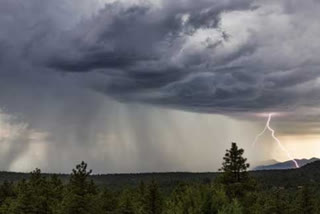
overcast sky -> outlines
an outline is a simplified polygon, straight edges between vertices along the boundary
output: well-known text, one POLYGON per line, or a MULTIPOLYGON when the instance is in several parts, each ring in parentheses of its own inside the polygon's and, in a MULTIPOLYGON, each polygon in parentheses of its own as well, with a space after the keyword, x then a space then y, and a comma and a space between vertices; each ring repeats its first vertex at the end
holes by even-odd
POLYGON ((260 1, 242 0, 26 0, 1 0, 0 5, 0 170, 29 171, 36 167, 48 172, 69 172, 75 164, 82 160, 86 161, 93 170, 100 173, 162 171, 213 171, 219 168, 225 151, 233 140, 238 142, 253 165, 268 159, 288 160, 267 132, 253 149, 251 145, 256 135, 263 130, 269 112, 276 112, 270 125, 276 130, 276 134, 293 157, 299 158, 317 156, 320 150, 320 107, 320 40, 320 3, 315 0, 260 1))

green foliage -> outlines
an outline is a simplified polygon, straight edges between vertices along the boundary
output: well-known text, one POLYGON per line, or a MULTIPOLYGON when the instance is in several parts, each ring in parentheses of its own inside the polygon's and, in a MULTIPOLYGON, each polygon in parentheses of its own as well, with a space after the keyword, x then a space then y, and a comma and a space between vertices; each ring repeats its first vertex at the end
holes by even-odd
POLYGON ((4 181, 2 185, 0 187, 0 207, 6 203, 7 201, 16 196, 14 190, 14 186, 13 182, 4 181))
POLYGON ((101 193, 100 198, 100 202, 101 210, 103 214, 115 213, 119 205, 119 201, 116 193, 114 193, 106 189, 101 193))
POLYGON ((72 172, 69 183, 67 186, 64 198, 62 202, 61 213, 66 214, 92 214, 100 212, 100 207, 97 198, 97 189, 93 182, 88 180, 92 170, 87 171, 87 165, 85 162, 81 162, 80 164, 76 166, 76 169, 73 169, 72 172))
POLYGON ((120 209, 120 213, 125 214, 135 214, 136 212, 135 206, 134 203, 134 198, 129 190, 126 190, 122 195, 121 199, 120 200, 119 207, 120 209))
MULTIPOLYGON (((56 212, 57 201, 62 198, 62 191, 56 193, 56 188, 60 188, 59 187, 55 182, 54 186, 41 175, 40 169, 37 169, 30 173, 30 179, 27 181, 23 180, 17 184, 13 193, 7 199, 0 209, 2 213, 15 214, 21 214, 19 213, 28 214, 52 214, 56 212)), ((62 183, 60 187, 63 188, 62 183)))
POLYGON ((145 213, 148 214, 161 214, 163 210, 163 199, 159 189, 158 185, 155 180, 152 180, 148 187, 145 197, 145 213))
POLYGON ((177 186, 177 187, 172 193, 170 199, 167 203, 168 213, 185 214, 192 214, 201 213, 202 207, 203 202, 200 187, 198 186, 193 186, 181 184, 177 186))
POLYGON ((303 187, 299 190, 297 198, 297 208, 296 212, 298 213, 305 214, 311 214, 316 213, 315 206, 315 196, 308 186, 304 186, 306 187, 303 187))
POLYGON ((240 204, 237 200, 233 200, 231 203, 224 205, 222 209, 218 211, 218 214, 242 214, 243 212, 242 213, 242 208, 240 204))

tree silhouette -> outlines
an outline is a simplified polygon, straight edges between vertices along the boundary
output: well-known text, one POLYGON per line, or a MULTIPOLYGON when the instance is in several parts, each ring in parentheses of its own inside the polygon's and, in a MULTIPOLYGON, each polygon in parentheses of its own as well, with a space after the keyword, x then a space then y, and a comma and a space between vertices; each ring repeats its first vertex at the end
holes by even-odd
POLYGON ((96 204, 96 188, 92 186, 95 185, 88 180, 93 170, 87 170, 87 164, 83 161, 78 165, 77 164, 76 169, 73 169, 68 186, 67 192, 64 198, 62 205, 62 213, 67 214, 88 214, 99 213, 96 211, 100 207, 96 204))
POLYGON ((223 159, 224 161, 220 170, 224 172, 224 180, 229 183, 235 183, 240 182, 247 178, 247 170, 250 166, 247 162, 246 164, 247 159, 242 156, 244 152, 244 150, 243 149, 239 149, 236 143, 232 141, 231 149, 227 150, 225 155, 223 159))
POLYGON ((247 170, 250 164, 246 163, 247 159, 243 157, 244 149, 239 149, 236 143, 232 141, 231 149, 227 150, 225 155, 223 159, 224 161, 220 170, 220 171, 224 171, 220 177, 220 181, 224 186, 227 195, 229 199, 242 198, 246 195, 246 193, 254 190, 256 185, 255 180, 249 177, 247 170))

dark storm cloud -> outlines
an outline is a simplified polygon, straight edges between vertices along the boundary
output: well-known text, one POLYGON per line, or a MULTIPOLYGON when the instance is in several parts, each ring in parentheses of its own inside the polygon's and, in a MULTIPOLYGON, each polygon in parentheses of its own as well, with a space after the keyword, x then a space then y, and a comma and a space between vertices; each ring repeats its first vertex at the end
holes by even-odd
MULTIPOLYGON (((108 5, 93 18, 82 23, 77 26, 77 33, 71 32, 72 35, 65 36, 63 33, 60 38, 67 47, 61 47, 46 60, 46 65, 59 71, 80 72, 99 70, 112 79, 109 84, 106 83, 95 87, 108 94, 123 100, 124 97, 133 100, 155 103, 166 105, 176 104, 182 108, 188 107, 190 100, 206 101, 209 97, 205 95, 212 92, 206 90, 199 79, 194 81, 189 85, 187 79, 194 74, 209 72, 217 74, 211 84, 227 79, 230 83, 235 82, 229 74, 232 69, 222 69, 218 67, 231 60, 253 49, 246 46, 228 56, 217 65, 209 64, 210 52, 222 44, 222 40, 229 40, 228 36, 219 26, 221 13, 231 10, 242 10, 252 8, 249 1, 201 1, 196 4, 191 1, 184 1, 178 4, 165 1, 161 9, 154 8, 151 4, 129 7, 117 3, 108 5), (188 37, 192 38, 201 29, 206 30, 214 29, 220 34, 221 40, 213 41, 209 37, 202 42, 203 48, 200 52, 183 55, 180 62, 175 62, 173 58, 183 49, 188 37), (159 92, 162 98, 151 97, 150 99, 140 98, 138 92, 144 93, 149 92, 159 92), (184 100, 184 88, 189 88, 199 97, 189 100, 184 100), (171 90, 169 97, 164 97, 167 89, 171 90), (177 88, 177 94, 171 93, 173 88, 177 88), (196 90, 202 88, 200 92, 196 90), (67 37, 68 42, 64 41, 67 37)), ((232 93, 238 94, 243 92, 233 92, 218 87, 217 98, 232 93)), ((236 78, 240 78, 240 71, 236 78)), ((241 78, 245 81, 251 81, 246 79, 241 78)))
POLYGON ((71 1, 31 1, 14 0, 0 2, 0 63, 3 82, 7 78, 16 82, 24 82, 26 77, 29 81, 42 82, 49 81, 52 70, 62 73, 75 73, 73 82, 68 78, 70 86, 80 78, 82 83, 100 92, 122 101, 131 101, 148 103, 191 111, 221 113, 228 114, 246 111, 290 111, 302 106, 319 106, 318 92, 319 62, 320 47, 318 40, 320 33, 317 13, 320 9, 319 3, 309 0, 302 4, 298 1, 282 2, 275 1, 261 2, 247 0, 227 1, 206 0, 196 1, 187 0, 175 1, 162 0, 155 4, 147 1, 106 3, 104 7, 95 13, 85 12, 90 4, 83 0, 75 4, 71 1))
MULTIPOLYGON (((292 10, 292 4, 298 3, 283 4, 273 1, 266 3, 254 3, 250 1, 215 1, 162 1, 161 6, 144 3, 131 6, 121 3, 106 4, 105 8, 93 17, 80 23, 73 29, 59 34, 55 41, 44 45, 43 49, 47 52, 42 62, 48 67, 59 71, 72 72, 101 72, 110 80, 106 82, 97 81, 92 87, 102 92, 121 100, 144 102, 199 112, 224 112, 276 110, 283 111, 295 104, 295 100, 303 101, 314 92, 314 88, 309 87, 299 91, 299 86, 316 80, 319 75, 319 64, 316 59, 316 55, 319 51, 313 47, 319 33, 316 23, 308 29, 304 27, 306 21, 316 18, 316 14, 303 20, 298 17, 308 11, 292 10)), ((306 4, 317 4, 307 0, 306 4)))

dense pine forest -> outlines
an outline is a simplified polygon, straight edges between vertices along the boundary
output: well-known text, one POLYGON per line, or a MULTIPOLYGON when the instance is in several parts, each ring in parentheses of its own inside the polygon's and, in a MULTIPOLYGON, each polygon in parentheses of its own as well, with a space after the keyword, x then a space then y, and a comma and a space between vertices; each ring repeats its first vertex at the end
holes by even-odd
POLYGON ((220 173, 176 173, 125 175, 111 175, 107 177, 100 175, 92 175, 92 171, 88 169, 87 164, 83 161, 73 169, 70 175, 56 175, 42 174, 40 169, 36 169, 28 175, 16 173, 1 173, 2 181, 0 188, 0 214, 7 214, 146 214, 252 214, 305 214, 320 213, 320 207, 319 162, 312 163, 300 169, 288 170, 253 172, 248 172, 249 165, 243 156, 244 150, 239 148, 233 142, 231 148, 226 151, 220 173))

